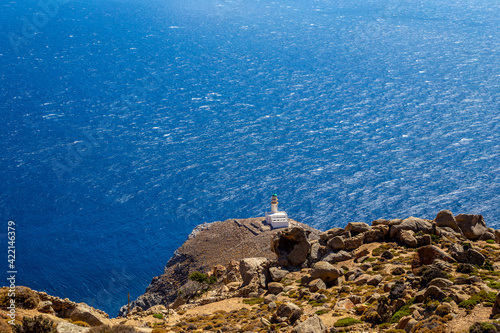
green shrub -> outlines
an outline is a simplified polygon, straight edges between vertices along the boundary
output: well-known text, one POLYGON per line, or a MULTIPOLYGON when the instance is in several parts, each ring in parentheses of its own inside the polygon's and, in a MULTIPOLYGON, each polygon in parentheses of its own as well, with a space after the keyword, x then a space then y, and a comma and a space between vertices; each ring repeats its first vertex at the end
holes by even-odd
POLYGON ((154 315, 153 313, 153 317, 159 319, 163 319, 164 315, 163 317, 163 314, 159 313, 155 313, 154 315))
POLYGON ((398 323, 401 318, 407 316, 411 315, 410 306, 414 304, 415 300, 416 299, 412 298, 406 302, 392 317, 390 321, 390 323, 398 323))
POLYGON ((244 298, 243 303, 251 305, 259 304, 263 302, 264 300, 264 298, 257 297, 259 298, 255 298, 245 299, 244 298))
POLYGON ((441 236, 434 234, 429 235, 431 236, 431 239, 433 243, 437 243, 441 240, 441 236))
POLYGON ((326 313, 330 310, 319 310, 314 313, 317 315, 321 315, 326 313))
POLYGON ((14 333, 55 333, 56 329, 53 322, 49 319, 42 316, 37 316, 33 318, 27 317, 23 317, 22 321, 22 325, 14 325, 14 333))
POLYGON ((494 303, 496 299, 496 293, 494 292, 487 293, 484 291, 480 291, 480 292, 470 297, 468 300, 460 302, 458 306, 466 309, 467 310, 472 310, 477 304, 482 303, 494 303))
POLYGON ((492 239, 489 239, 485 241, 490 244, 494 244, 495 242, 496 241, 492 239))
POLYGON ((202 283, 208 281, 208 275, 197 271, 193 271, 195 272, 190 273, 189 278, 190 280, 202 283))
POLYGON ((500 282, 490 282, 489 284, 488 282, 488 287, 492 288, 493 289, 500 289, 500 282))
POLYGON ((367 262, 367 263, 376 261, 377 259, 373 257, 370 257, 366 258, 363 262, 363 263, 367 262))
POLYGON ((334 323, 334 326, 337 327, 345 327, 361 323, 361 321, 350 317, 348 317, 340 319, 334 323))
POLYGON ((500 324, 492 322, 488 323, 489 322, 476 322, 469 328, 469 332, 472 333, 496 333, 500 331, 500 324))
POLYGON ((483 269, 490 271, 494 271, 493 265, 487 260, 486 260, 484 264, 480 267, 483 269))
POLYGON ((215 284, 217 281, 217 277, 215 275, 211 275, 208 279, 207 283, 208 282, 210 284, 215 284))

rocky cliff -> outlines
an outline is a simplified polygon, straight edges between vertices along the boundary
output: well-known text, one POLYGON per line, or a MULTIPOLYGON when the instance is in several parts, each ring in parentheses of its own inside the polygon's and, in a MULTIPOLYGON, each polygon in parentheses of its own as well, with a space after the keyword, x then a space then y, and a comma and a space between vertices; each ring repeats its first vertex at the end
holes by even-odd
MULTIPOLYGON (((131 303, 131 309, 137 306, 145 310, 157 304, 166 305, 175 301, 182 286, 188 282, 188 277, 191 272, 197 271, 205 273, 209 271, 216 265, 227 265, 232 261, 252 257, 263 257, 274 260, 275 256, 270 247, 270 240, 279 230, 272 230, 265 222, 265 218, 249 218, 247 219, 232 219, 221 222, 206 223, 196 227, 182 246, 176 250, 173 256, 166 265, 164 274, 153 278, 145 293, 131 303)), ((291 219, 290 226, 300 226, 309 232, 307 237, 311 240, 318 239, 320 231, 291 219)), ((119 315, 125 315, 129 305, 124 305, 120 310, 119 315)))
MULTIPOLYGON (((500 333, 500 231, 488 227, 481 215, 462 214, 454 215, 449 211, 440 211, 433 220, 410 217, 404 219, 376 220, 371 223, 352 222, 341 228, 335 228, 322 232, 294 221, 289 228, 272 230, 264 224, 262 218, 235 220, 205 224, 197 227, 168 263, 163 274, 153 280, 146 293, 133 302, 130 310, 122 308, 123 317, 110 319, 103 312, 18 286, 18 311, 15 323, 27 327, 36 325, 50 328, 52 321, 60 333, 131 332, 163 333, 192 331, 201 332, 235 332, 334 333, 338 332, 395 333, 500 333), (45 317, 30 319, 40 314, 45 317)), ((7 287, 0 290, 0 316, 8 320, 7 287)), ((0 332, 10 332, 11 327, 0 320, 0 332)))

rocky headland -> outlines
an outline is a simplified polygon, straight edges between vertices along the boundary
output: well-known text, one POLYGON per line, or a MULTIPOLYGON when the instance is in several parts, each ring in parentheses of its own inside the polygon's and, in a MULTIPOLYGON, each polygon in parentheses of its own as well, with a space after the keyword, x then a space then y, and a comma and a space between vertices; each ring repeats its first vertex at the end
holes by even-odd
POLYGON ((323 232, 292 220, 289 228, 272 230, 261 218, 230 220, 199 225, 168 262, 162 275, 154 278, 143 295, 121 308, 119 317, 111 319, 106 314, 83 303, 78 304, 23 287, 17 287, 16 298, 18 305, 14 326, 9 325, 7 288, 0 289, 1 332, 86 332, 290 332, 388 332, 392 333, 443 332, 500 332, 500 231, 488 227, 481 215, 461 214, 455 216, 449 211, 440 211, 434 220, 411 218, 348 223, 344 228, 334 228, 323 232))

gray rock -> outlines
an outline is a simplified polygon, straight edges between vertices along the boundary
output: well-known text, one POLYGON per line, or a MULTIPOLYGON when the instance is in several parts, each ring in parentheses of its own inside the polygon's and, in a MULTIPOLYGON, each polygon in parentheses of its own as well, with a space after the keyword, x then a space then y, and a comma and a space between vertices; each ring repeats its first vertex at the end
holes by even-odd
POLYGON ((308 232, 301 227, 292 227, 280 231, 274 235, 271 241, 271 251, 275 253, 278 260, 286 260, 293 266, 299 266, 306 261, 310 252, 311 244, 308 240, 308 232))
POLYGON ((462 233, 451 211, 447 210, 443 210, 439 212, 434 220, 437 224, 438 227, 447 227, 453 229, 453 231, 460 234, 462 233))
POLYGON ((345 249, 349 251, 352 250, 356 249, 362 245, 364 241, 364 234, 363 233, 356 235, 356 236, 344 239, 345 249))
POLYGON ((496 238, 494 232, 493 233, 489 231, 487 231, 481 235, 479 239, 480 240, 484 240, 484 241, 492 239, 493 240, 497 239, 496 238))
POLYGON ((249 285, 254 278, 261 287, 266 287, 266 269, 263 267, 268 263, 268 259, 264 257, 257 257, 255 258, 247 258, 240 260, 240 273, 242 277, 243 281, 243 286, 249 285))
POLYGON ((383 240, 388 233, 389 231, 389 227, 387 226, 375 226, 377 227, 373 227, 369 230, 364 233, 364 243, 368 243, 379 242, 383 240))
POLYGON ((354 235, 368 231, 371 229, 369 225, 367 223, 361 222, 350 222, 346 225, 345 230, 346 232, 350 232, 354 235))
POLYGON ((280 269, 276 267, 270 267, 269 270, 270 277, 272 281, 277 282, 281 281, 289 272, 286 270, 280 269))
POLYGON ((403 230, 411 230, 416 233, 420 231, 424 233, 428 233, 428 234, 432 233, 433 229, 432 223, 422 219, 414 217, 410 217, 403 220, 403 222, 399 224, 391 226, 390 231, 390 237, 393 238, 399 234, 403 230))
POLYGON ((277 296, 273 294, 269 294, 264 297, 264 304, 270 304, 272 302, 276 302, 277 300, 277 296))
POLYGON ((316 241, 311 243, 310 253, 309 256, 311 260, 315 261, 319 259, 321 257, 320 252, 321 254, 321 245, 316 241))
POLYGON ((452 243, 449 248, 449 252, 450 254, 457 262, 462 263, 467 263, 468 259, 467 254, 462 245, 456 243, 452 243))
POLYGON ((334 237, 339 236, 345 234, 345 230, 342 228, 332 228, 320 234, 320 239, 326 242, 334 237))
POLYGON ((112 322, 102 314, 100 312, 84 303, 79 303, 75 309, 71 312, 70 319, 73 321, 81 321, 85 322, 91 326, 108 325, 112 325, 112 322))
POLYGON ((334 237, 327 242, 328 246, 333 250, 340 250, 345 249, 345 247, 344 238, 341 236, 336 236, 334 237))
POLYGON ((431 286, 426 289, 417 293, 415 297, 416 302, 420 303, 422 302, 429 297, 430 297, 437 300, 441 300, 445 298, 446 294, 439 288, 435 286, 431 286))
POLYGON ((327 284, 331 284, 335 282, 337 278, 343 275, 342 271, 329 263, 325 261, 319 261, 313 265, 310 274, 313 279, 317 279, 319 278, 327 284))
POLYGON ((410 333, 417 324, 419 322, 413 318, 411 318, 408 322, 405 328, 405 333, 410 333))
POLYGON ((277 282, 270 282, 268 285, 268 290, 270 294, 272 294, 276 295, 282 292, 283 290, 283 285, 277 282))
POLYGON ((265 326, 270 326, 271 324, 271 322, 267 319, 265 317, 261 317, 260 322, 261 320, 261 323, 265 326))
POLYGON ((416 238, 415 237, 415 233, 411 230, 401 230, 400 233, 400 238, 401 242, 405 244, 409 247, 414 248, 418 246, 418 242, 416 238))
POLYGON ((485 256, 476 250, 474 249, 470 249, 467 251, 468 263, 472 265, 477 265, 482 266, 484 263, 486 259, 485 256))
POLYGON ((42 301, 38 304, 37 309, 38 311, 44 313, 55 315, 55 311, 52 306, 52 302, 50 301, 42 301))
POLYGON ((329 331, 320 318, 315 314, 314 315, 298 325, 292 329, 292 333, 328 333, 329 331))
POLYGON ((442 289, 450 288, 453 284, 453 282, 447 279, 441 278, 434 278, 429 284, 429 286, 435 286, 442 289))
POLYGON ((84 333, 89 331, 91 329, 88 327, 84 327, 67 322, 60 322, 57 326, 57 333, 84 333))
POLYGON ((460 214, 456 216, 455 215, 455 219, 464 236, 471 240, 476 240, 480 238, 483 233, 487 232, 487 228, 486 224, 482 215, 464 214, 460 214))
POLYGON ((317 292, 317 291, 322 289, 326 289, 326 285, 321 279, 317 278, 318 279, 315 279, 308 284, 309 290, 312 292, 317 292))
POLYGON ((449 263, 453 263, 457 261, 456 260, 439 248, 433 245, 424 246, 419 248, 413 258, 412 265, 412 269, 414 273, 417 273, 420 268, 425 265, 431 265, 435 260, 439 259, 449 263))
POLYGON ((354 284, 358 285, 362 285, 367 284, 367 281, 372 278, 372 276, 368 274, 363 274, 359 276, 354 280, 354 284))
POLYGON ((286 302, 279 305, 276 311, 273 315, 273 320, 277 323, 282 323, 286 321, 288 321, 293 324, 294 323, 299 319, 302 313, 302 311, 298 306, 294 304, 289 302, 286 302))
POLYGON ((353 254, 349 252, 344 251, 340 251, 337 253, 330 253, 326 255, 326 256, 322 258, 322 261, 326 261, 330 263, 334 263, 348 260, 353 258, 353 254))
POLYGON ((372 226, 384 225, 389 226, 397 225, 402 223, 404 221, 401 219, 393 219, 391 220, 379 219, 372 222, 372 226))
POLYGON ((382 275, 375 275, 366 281, 367 286, 368 285, 370 285, 377 286, 383 279, 382 275))

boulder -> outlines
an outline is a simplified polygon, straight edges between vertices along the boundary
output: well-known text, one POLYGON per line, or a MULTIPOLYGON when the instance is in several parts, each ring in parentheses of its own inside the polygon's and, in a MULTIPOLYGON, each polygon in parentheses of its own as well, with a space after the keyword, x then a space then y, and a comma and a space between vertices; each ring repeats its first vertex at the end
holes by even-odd
POLYGON ((345 230, 346 232, 350 232, 352 236, 353 235, 356 235, 370 230, 371 229, 369 225, 367 223, 361 222, 350 222, 346 225, 345 230))
POLYGON ((329 285, 334 284, 339 277, 343 275, 343 272, 329 263, 325 261, 319 261, 313 265, 310 274, 313 279, 320 279, 329 285))
POLYGON ((498 314, 500 314, 500 294, 499 292, 496 296, 496 300, 493 306, 492 311, 492 317, 498 314))
POLYGON ((328 333, 329 331, 320 318, 315 314, 314 315, 298 325, 292 329, 291 333, 328 333))
POLYGON ((481 235, 479 239, 479 240, 483 240, 486 241, 491 239, 494 240, 496 239, 494 232, 488 231, 487 231, 481 235))
POLYGON ((282 292, 284 287, 283 286, 283 285, 277 282, 270 282, 268 285, 268 290, 270 294, 272 294, 276 295, 282 292))
POLYGON ((408 217, 410 218, 404 219, 402 223, 391 226, 390 231, 390 237, 393 238, 397 236, 402 230, 411 230, 415 233, 418 233, 420 231, 424 233, 431 234, 433 231, 433 227, 432 223, 422 219, 414 217, 408 217))
POLYGON ((318 260, 321 256, 322 250, 321 251, 321 246, 318 241, 313 241, 315 242, 311 242, 311 246, 309 256, 310 259, 314 261, 318 260))
POLYGON ((385 250, 387 251, 384 251, 381 255, 382 258, 389 260, 394 258, 394 256, 391 251, 385 250))
POLYGON ((39 312, 46 313, 53 315, 55 315, 55 311, 52 307, 52 302, 50 301, 40 301, 39 305, 38 303, 37 309, 39 312))
POLYGON ((310 291, 312 292, 316 292, 319 290, 328 288, 326 286, 326 285, 321 279, 317 278, 317 279, 312 280, 308 285, 310 291))
POLYGON ((264 297, 264 304, 270 304, 272 302, 276 302, 277 300, 277 296, 274 294, 269 294, 264 297))
POLYGON ((462 245, 456 243, 452 243, 449 248, 449 252, 450 254, 457 262, 462 263, 467 263, 468 259, 467 254, 462 245))
POLYGON ((357 277, 354 281, 354 284, 359 285, 364 285, 368 283, 366 282, 372 278, 372 276, 368 274, 367 274, 361 274, 361 275, 357 277))
POLYGON ((430 286, 426 289, 418 292, 415 296, 415 301, 419 303, 421 303, 426 299, 429 297, 433 299, 440 300, 440 301, 446 297, 446 295, 441 289, 436 286, 432 285, 433 286, 430 286))
POLYGON ((396 329, 400 330, 404 330, 406 327, 408 323, 411 319, 414 319, 410 316, 406 316, 401 318, 396 326, 396 329))
POLYGON ((273 315, 272 318, 274 322, 279 323, 285 322, 287 321, 291 323, 292 324, 296 322, 300 317, 302 313, 302 311, 298 306, 294 304, 289 302, 286 302, 279 305, 276 311, 273 315))
MULTIPOLYGON (((340 311, 348 311, 354 308, 355 306, 355 305, 351 300, 347 298, 344 298, 338 301, 337 301, 334 307, 335 310, 340 311)), ((355 299, 360 303, 362 301, 359 299, 355 299)))
POLYGON ((418 274, 420 268, 425 265, 431 265, 435 260, 439 259, 449 263, 455 263, 456 260, 439 248, 433 245, 429 245, 427 246, 419 247, 412 260, 412 269, 414 274, 418 274))
POLYGON ((401 219, 393 219, 391 220, 380 219, 372 221, 372 226, 378 226, 380 225, 391 226, 400 224, 404 221, 401 219))
POLYGON ((271 251, 275 253, 279 261, 282 260, 286 260, 291 266, 299 266, 306 261, 310 251, 311 245, 307 238, 308 232, 301 227, 292 227, 280 231, 273 236, 271 243, 271 251))
POLYGON ((456 216, 455 215, 455 219, 464 236, 471 240, 478 240, 483 233, 487 232, 488 229, 482 215, 464 214, 460 214, 456 216))
POLYGON ((364 243, 368 243, 379 242, 383 240, 388 233, 389 231, 389 227, 387 226, 375 226, 377 227, 373 227, 369 230, 364 233, 364 243))
POLYGON ((362 245, 364 240, 364 234, 362 233, 352 237, 346 238, 344 239, 345 249, 349 251, 352 250, 356 249, 362 245))
POLYGON ((326 242, 334 237, 345 234, 345 230, 342 228, 332 228, 320 234, 320 239, 326 242))
POLYGON ((269 268, 269 274, 272 281, 277 282, 281 281, 289 272, 286 270, 281 269, 276 267, 273 267, 269 268))
POLYGON ((495 230, 495 237, 496 243, 500 243, 500 230, 495 230))
POLYGON ((336 236, 334 237, 327 242, 328 246, 333 250, 340 250, 345 249, 344 237, 340 236, 336 236))
POLYGON ((377 286, 383 279, 383 276, 381 275, 374 275, 366 281, 366 284, 369 285, 377 286))
POLYGON ((243 280, 243 286, 249 285, 252 281, 252 280, 256 281, 259 286, 265 288, 266 286, 267 274, 268 276, 267 270, 265 267, 268 263, 268 259, 264 257, 257 257, 255 258, 247 258, 240 260, 240 270, 241 276, 243 280))
POLYGON ((436 223, 438 227, 447 227, 451 228, 455 232, 461 234, 461 230, 456 221, 455 218, 450 210, 443 210, 439 212, 434 220, 436 223))
POLYGON ((330 253, 326 255, 326 256, 322 258, 322 261, 326 261, 330 263, 334 263, 348 260, 353 258, 353 254, 349 252, 344 251, 340 251, 336 253, 330 253))
POLYGON ((467 255, 468 263, 472 265, 477 265, 482 266, 484 263, 486 259, 485 256, 476 250, 474 249, 470 249, 467 251, 467 255))
POLYGON ((450 288, 453 284, 453 282, 447 279, 441 278, 436 278, 430 281, 429 286, 435 286, 439 288, 444 289, 450 288))
POLYGON ((222 266, 224 265, 217 264, 219 265, 215 265, 212 270, 212 275, 213 275, 218 278, 222 276, 226 273, 226 267, 222 266))
POLYGON ((84 303, 78 303, 77 307, 71 312, 70 319, 73 321, 81 321, 85 322, 91 326, 108 325, 113 325, 112 322, 99 311, 91 307, 84 303))
POLYGON ((400 233, 400 239, 402 243, 407 245, 409 247, 414 248, 418 246, 418 242, 416 238, 415 237, 415 233, 411 230, 401 230, 400 233))
POLYGON ((364 257, 370 254, 370 253, 369 249, 365 246, 362 246, 353 252, 354 256, 354 257, 356 260, 360 258, 364 257))

